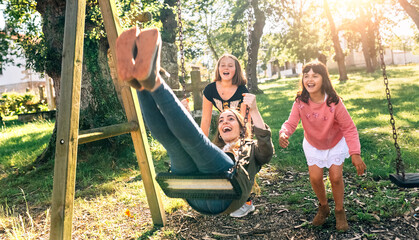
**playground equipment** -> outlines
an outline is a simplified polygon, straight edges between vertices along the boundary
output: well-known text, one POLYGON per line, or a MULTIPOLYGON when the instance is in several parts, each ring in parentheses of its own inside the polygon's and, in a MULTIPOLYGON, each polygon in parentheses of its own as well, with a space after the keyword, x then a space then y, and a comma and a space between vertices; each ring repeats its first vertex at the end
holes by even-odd
MULTIPOLYGON (((51 214, 50 239, 54 240, 61 239, 71 239, 72 229, 73 206, 75 193, 75 185, 78 145, 127 133, 131 133, 133 143, 142 178, 153 223, 157 225, 165 225, 166 219, 155 177, 154 167, 143 121, 136 91, 123 81, 114 81, 116 91, 121 98, 128 121, 125 123, 83 131, 79 131, 80 97, 82 71, 86 0, 67 0, 66 4, 64 33, 60 96, 60 104, 57 119, 57 132, 51 214)), ((103 19, 112 57, 111 62, 116 67, 116 40, 122 32, 117 15, 115 3, 110 0, 98 0, 103 19)), ((221 180, 221 185, 225 186, 229 181, 233 187, 233 195, 241 193, 235 186, 234 180, 230 181, 221 180)), ((181 57, 183 79, 185 79, 183 52, 183 46, 181 42, 181 57)), ((149 15, 145 14, 137 19, 143 23, 149 20, 149 15)), ((178 6, 180 6, 180 0, 178 0, 178 6)), ((206 193, 211 191, 207 188, 206 193)), ((181 17, 179 23, 181 28, 181 17)), ((163 173, 162 178, 166 178, 163 173)), ((208 185, 208 181, 203 184, 208 185)))
POLYGON ((379 49, 381 64, 382 74, 383 72, 384 83, 386 87, 386 95, 388 103, 388 108, 390 116, 390 122, 392 127, 393 133, 394 144, 396 151, 397 155, 396 160, 396 168, 397 174, 390 174, 389 179, 395 184, 400 187, 412 188, 413 187, 419 187, 419 173, 405 173, 404 164, 401 155, 400 147, 397 141, 398 136, 397 134, 393 112, 393 106, 391 102, 391 97, 388 78, 386 72, 386 65, 384 59, 384 51, 381 42, 381 37, 378 38, 379 44, 379 49))
MULTIPOLYGON (((73 205, 75 193, 75 185, 78 144, 90 142, 126 133, 131 133, 133 143, 142 178, 153 223, 157 225, 164 225, 166 219, 159 191, 155 179, 155 173, 144 125, 137 96, 136 91, 121 81, 114 81, 115 88, 121 97, 128 122, 120 124, 79 132, 79 118, 83 52, 86 0, 68 0, 66 4, 63 50, 59 112, 57 118, 57 134, 52 201, 50 235, 50 239, 71 239, 72 229, 73 205)), ((110 47, 113 64, 116 67, 115 58, 116 54, 115 43, 122 30, 120 26, 114 1, 108 0, 99 0, 99 5, 103 16, 105 29, 110 47)), ((148 20, 145 16, 143 21, 148 20)))
MULTIPOLYGON (((235 165, 228 171, 223 174, 191 175, 177 175, 170 173, 158 173, 156 179, 162 189, 168 197, 176 198, 199 199, 236 199, 240 198, 242 192, 235 176, 236 171, 243 163, 239 161, 235 161, 235 165)), ((184 65, 183 34, 182 25, 181 4, 180 0, 177 1, 178 17, 179 39, 181 62, 181 71, 182 75, 180 82, 183 89, 183 97, 186 98, 185 71, 184 65)), ((248 31, 248 55, 251 56, 251 39, 250 35, 252 19, 253 19, 251 8, 251 0, 249 0, 248 31)), ((245 143, 244 139, 245 133, 241 133, 240 146, 238 156, 241 156, 242 148, 245 143)), ((246 127, 248 120, 249 110, 247 107, 244 123, 246 127)))

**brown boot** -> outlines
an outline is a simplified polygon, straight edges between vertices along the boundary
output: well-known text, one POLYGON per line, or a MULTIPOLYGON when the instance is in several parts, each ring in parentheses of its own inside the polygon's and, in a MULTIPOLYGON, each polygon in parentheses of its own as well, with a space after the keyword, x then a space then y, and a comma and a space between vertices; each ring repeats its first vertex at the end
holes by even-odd
POLYGON ((318 209, 317 213, 313 220, 312 224, 315 226, 320 226, 324 224, 326 220, 330 213, 330 209, 328 205, 320 205, 318 209))
POLYGON ((349 228, 346 217, 345 210, 344 209, 337 211, 335 209, 336 225, 336 229, 339 231, 345 231, 349 229, 349 228))

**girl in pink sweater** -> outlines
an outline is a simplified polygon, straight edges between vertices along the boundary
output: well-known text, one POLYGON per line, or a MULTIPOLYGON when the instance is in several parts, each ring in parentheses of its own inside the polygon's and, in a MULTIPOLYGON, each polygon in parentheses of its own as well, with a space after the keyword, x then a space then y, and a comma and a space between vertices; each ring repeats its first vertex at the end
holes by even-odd
POLYGON ((344 159, 351 156, 352 164, 356 167, 358 175, 362 175, 367 167, 360 156, 360 144, 357 130, 352 120, 343 103, 332 86, 326 66, 322 62, 315 61, 307 64, 303 67, 302 90, 298 93, 295 101, 288 119, 283 125, 279 133, 279 145, 285 149, 289 143, 288 139, 294 132, 300 120, 301 120, 304 131, 304 136, 303 147, 307 161, 311 185, 319 201, 319 208, 312 225, 319 226, 325 223, 326 219, 330 213, 330 209, 327 201, 325 188, 323 180, 323 167, 329 168, 329 178, 332 186, 332 190, 335 203, 336 229, 345 231, 349 228, 343 206, 344 188, 343 176, 342 172, 344 159))

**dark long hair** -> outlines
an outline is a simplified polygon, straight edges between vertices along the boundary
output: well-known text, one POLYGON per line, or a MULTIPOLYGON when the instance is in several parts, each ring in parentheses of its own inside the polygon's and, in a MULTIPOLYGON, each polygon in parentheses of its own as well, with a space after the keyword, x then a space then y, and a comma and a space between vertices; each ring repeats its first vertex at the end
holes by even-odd
MULTIPOLYGON (((320 74, 322 77, 322 85, 321 90, 322 92, 327 94, 328 95, 326 103, 330 108, 330 104, 333 103, 338 104, 340 98, 333 87, 331 82, 327 68, 324 64, 318 61, 312 61, 303 66, 302 72, 303 74, 307 73, 312 69, 314 73, 320 74)), ((299 100, 307 104, 310 96, 307 90, 304 85, 303 80, 304 82, 304 76, 303 76, 300 83, 301 90, 297 93, 296 100, 299 100)))
POLYGON ((220 63, 223 58, 227 57, 233 59, 235 63, 235 68, 236 70, 235 74, 232 79, 232 84, 238 86, 245 85, 247 84, 247 80, 244 75, 242 68, 238 60, 234 55, 228 54, 223 54, 218 60, 217 65, 215 71, 214 82, 219 81, 221 81, 221 76, 219 70, 220 63))
MULTIPOLYGON (((249 126, 251 124, 247 124, 246 127, 244 123, 244 118, 237 110, 233 109, 227 109, 223 112, 227 111, 231 111, 233 113, 237 120, 239 124, 240 130, 240 137, 243 137, 243 134, 245 139, 251 139, 251 132, 249 126)), ((218 129, 218 123, 217 125, 217 129, 212 142, 217 146, 220 148, 223 148, 226 144, 222 138, 218 129)))

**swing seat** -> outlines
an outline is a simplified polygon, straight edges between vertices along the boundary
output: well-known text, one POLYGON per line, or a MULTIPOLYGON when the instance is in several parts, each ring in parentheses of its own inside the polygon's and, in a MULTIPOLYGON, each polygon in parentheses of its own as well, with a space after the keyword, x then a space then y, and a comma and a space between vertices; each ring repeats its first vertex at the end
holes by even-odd
POLYGON ((156 180, 166 195, 171 198, 198 199, 240 199, 242 192, 240 186, 236 178, 233 177, 235 173, 224 172, 226 173, 214 174, 202 174, 180 175, 169 173, 157 173, 156 180))
POLYGON ((390 180, 395 184, 400 187, 409 188, 419 187, 419 173, 407 173, 406 172, 404 180, 402 174, 390 174, 390 180))

